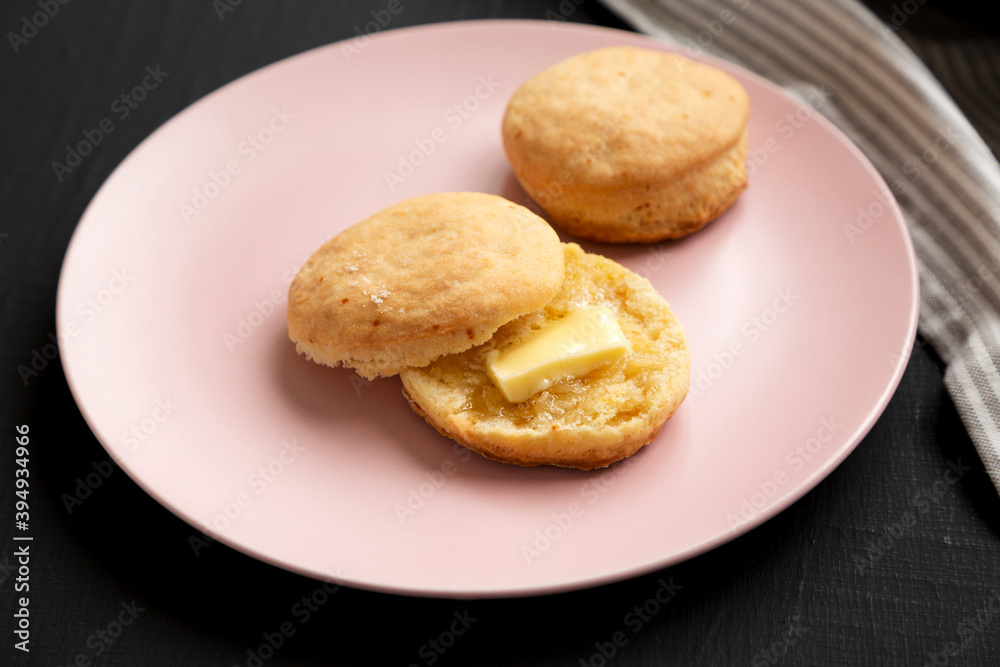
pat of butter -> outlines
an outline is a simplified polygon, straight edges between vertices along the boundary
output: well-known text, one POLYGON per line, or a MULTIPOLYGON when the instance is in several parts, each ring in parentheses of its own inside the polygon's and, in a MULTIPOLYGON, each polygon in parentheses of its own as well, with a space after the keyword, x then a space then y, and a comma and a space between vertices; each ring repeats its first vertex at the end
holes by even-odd
POLYGON ((492 351, 487 359, 488 374, 509 401, 517 403, 567 377, 583 375, 602 365, 622 358, 629 352, 630 346, 613 313, 603 306, 590 306, 571 311, 560 320, 536 332, 521 344, 502 352, 492 351))

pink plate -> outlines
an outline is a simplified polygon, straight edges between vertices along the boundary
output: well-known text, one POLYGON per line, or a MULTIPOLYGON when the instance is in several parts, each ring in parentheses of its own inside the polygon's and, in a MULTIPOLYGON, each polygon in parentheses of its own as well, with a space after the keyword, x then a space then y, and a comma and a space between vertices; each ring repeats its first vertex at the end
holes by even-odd
POLYGON ((408 408, 397 377, 368 383, 350 372, 318 366, 297 356, 285 332, 285 292, 300 263, 323 241, 358 220, 404 198, 437 191, 485 191, 528 204, 503 155, 498 129, 507 99, 525 78, 574 53, 620 43, 669 50, 676 47, 623 31, 543 22, 492 21, 423 26, 330 45, 279 62, 225 86, 173 118, 134 150, 97 193, 75 232, 61 274, 57 311, 62 358, 71 389, 90 427, 120 466, 153 497, 195 527, 247 554, 298 573, 380 591, 443 597, 499 597, 564 591, 622 579, 670 565, 725 542, 768 519, 810 490, 849 454, 882 412, 901 376, 915 335, 918 289, 912 246, 898 208, 871 164, 829 122, 770 83, 731 65, 689 53, 730 71, 744 83, 752 100, 749 188, 725 215, 688 239, 662 245, 585 245, 649 277, 685 326, 692 349, 692 391, 656 441, 626 461, 596 472, 507 466, 480 458, 444 439, 408 408))

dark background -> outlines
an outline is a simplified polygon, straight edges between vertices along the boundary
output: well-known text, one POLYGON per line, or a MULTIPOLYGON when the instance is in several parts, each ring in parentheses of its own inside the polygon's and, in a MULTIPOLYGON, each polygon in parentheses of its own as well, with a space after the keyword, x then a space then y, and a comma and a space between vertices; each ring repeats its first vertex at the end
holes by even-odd
MULTIPOLYGON (((7 37, 0 46, 0 619, 0 664, 231 665, 625 665, 1000 664, 1000 610, 1000 502, 942 385, 940 362, 919 339, 900 387, 877 424, 850 457, 811 493, 765 525, 716 550, 661 572, 590 590, 528 599, 461 601, 416 599, 340 588, 304 622, 292 613, 293 604, 322 588, 318 582, 277 569, 215 543, 196 557, 187 541, 192 531, 114 467, 80 416, 56 357, 26 381, 17 370, 46 349, 55 328, 55 293, 62 256, 85 206, 118 163, 154 129, 195 100, 245 73, 304 50, 354 36, 386 2, 244 1, 222 15, 207 1, 96 2, 43 0, 59 12, 15 51, 7 37), (17 564, 13 514, 16 424, 30 426, 31 534, 30 592, 31 654, 14 650, 17 564), (108 113, 108 102, 135 85, 149 63, 170 74, 74 171, 58 181, 50 164, 108 113), (682 588, 636 632, 625 616, 655 595, 663 580, 682 588), (97 468, 109 473, 86 502, 68 512, 61 498, 97 468), (472 624, 441 656, 427 643, 449 628, 457 612, 472 624), (275 654, 257 649, 288 620, 297 628, 275 654), (109 643, 103 639, 126 605, 137 618, 109 643), (943 483, 950 465, 970 468, 955 485, 943 483), (618 631, 628 643, 612 647, 618 631)), ((403 0, 404 10, 393 18, 392 28, 431 22, 494 17, 543 18, 561 2, 403 0)), ((944 39, 988 38, 964 5, 924 5, 900 33, 907 39, 922 39, 933 29, 944 39)), ((1 3, 0 33, 20 32, 23 18, 40 11, 36 0, 1 3)), ((596 0, 584 0, 567 20, 626 28, 596 0)), ((885 17, 893 3, 880 1, 872 5, 885 17)))

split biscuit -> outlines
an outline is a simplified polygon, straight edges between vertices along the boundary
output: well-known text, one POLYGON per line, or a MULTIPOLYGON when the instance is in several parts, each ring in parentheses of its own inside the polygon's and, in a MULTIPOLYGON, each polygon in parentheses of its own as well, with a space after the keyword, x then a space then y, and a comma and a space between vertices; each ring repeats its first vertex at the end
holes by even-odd
POLYGON ((525 191, 547 214, 551 222, 580 237, 605 242, 648 242, 677 238, 696 231, 725 211, 746 187, 747 126, 750 100, 741 83, 720 69, 665 52, 631 47, 612 47, 575 55, 530 78, 512 95, 502 121, 503 146, 515 174, 525 191))
POLYGON ((287 331, 298 352, 323 365, 352 367, 365 378, 395 375, 403 368, 424 366, 442 355, 457 353, 487 341, 502 324, 543 307, 557 292, 564 278, 563 251, 555 231, 536 214, 499 196, 479 193, 444 193, 421 196, 398 203, 346 229, 320 247, 303 265, 288 290, 287 331))
POLYGON ((399 373, 411 408, 444 435, 490 459, 526 466, 548 464, 586 470, 605 466, 630 455, 656 438, 661 428, 685 398, 689 387, 690 357, 685 335, 667 303, 648 281, 608 258, 584 252, 577 244, 565 244, 565 277, 560 291, 543 308, 502 326, 488 342, 459 354, 448 355, 423 368, 408 368, 399 373), (602 305, 613 311, 632 349, 624 358, 605 364, 582 376, 565 378, 517 405, 508 401, 487 375, 487 354, 516 346, 535 331, 565 316, 570 310, 591 305, 602 305))

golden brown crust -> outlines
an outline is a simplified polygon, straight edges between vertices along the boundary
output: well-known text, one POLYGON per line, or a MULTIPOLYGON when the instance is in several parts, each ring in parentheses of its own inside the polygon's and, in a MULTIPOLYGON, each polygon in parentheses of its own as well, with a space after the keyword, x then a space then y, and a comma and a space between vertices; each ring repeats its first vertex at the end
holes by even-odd
POLYGON ((350 227, 323 245, 307 260, 290 286, 287 316, 289 336, 299 352, 322 364, 350 366, 365 378, 397 374, 402 367, 424 365, 442 355, 459 352, 488 340, 500 325, 543 306, 557 292, 563 277, 563 254, 557 235, 545 221, 519 205, 497 196, 478 193, 445 193, 418 197, 396 204, 350 227))
POLYGON ((656 438, 664 422, 673 415, 688 391, 690 359, 684 332, 667 304, 648 281, 603 256, 586 253, 575 244, 565 244, 566 277, 558 294, 541 310, 524 316, 502 327, 489 342, 457 355, 449 355, 424 368, 402 370, 400 376, 411 407, 442 434, 491 459, 526 466, 546 464, 583 469, 603 467, 628 456, 656 438), (486 354, 517 344, 536 329, 563 316, 571 309, 592 304, 604 305, 614 312, 633 349, 624 359, 603 366, 579 378, 565 379, 518 405, 507 402, 485 373, 486 354))
POLYGON ((575 55, 528 80, 511 96, 502 126, 504 149, 517 177, 527 193, 545 210, 553 222, 582 237, 608 242, 653 241, 680 237, 700 228, 726 210, 746 186, 746 155, 749 97, 737 80, 719 69, 664 52, 630 47, 614 47, 575 55))
POLYGON ((502 442, 483 443, 482 438, 475 434, 449 431, 447 425, 437 421, 426 413, 420 405, 409 393, 404 384, 403 393, 413 411, 424 419, 442 435, 491 460, 527 467, 542 465, 549 465, 586 470, 605 467, 619 460, 626 458, 654 440, 658 436, 663 424, 673 416, 673 412, 667 415, 665 419, 651 431, 631 433, 616 443, 598 448, 576 447, 562 451, 556 456, 550 455, 544 458, 524 455, 519 447, 502 442))

